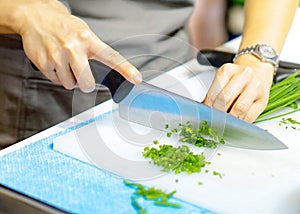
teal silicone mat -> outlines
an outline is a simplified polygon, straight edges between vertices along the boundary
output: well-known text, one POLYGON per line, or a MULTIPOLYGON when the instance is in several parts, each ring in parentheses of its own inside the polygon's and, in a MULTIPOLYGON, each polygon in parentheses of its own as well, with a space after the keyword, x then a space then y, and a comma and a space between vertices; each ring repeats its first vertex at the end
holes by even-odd
MULTIPOLYGON (((80 124, 61 132, 31 144, 4 156, 0 158, 0 182, 1 184, 39 200, 71 213, 138 213, 131 204, 131 199, 134 189, 125 186, 122 178, 96 167, 74 159, 53 150, 52 145, 54 139, 69 132, 101 119, 109 113, 106 113, 86 122, 80 124)), ((155 205, 150 201, 139 201, 142 206, 146 208, 147 213, 208 213, 214 213, 206 209, 191 204, 176 198, 169 199, 170 201, 181 204, 181 208, 160 207, 155 205)))

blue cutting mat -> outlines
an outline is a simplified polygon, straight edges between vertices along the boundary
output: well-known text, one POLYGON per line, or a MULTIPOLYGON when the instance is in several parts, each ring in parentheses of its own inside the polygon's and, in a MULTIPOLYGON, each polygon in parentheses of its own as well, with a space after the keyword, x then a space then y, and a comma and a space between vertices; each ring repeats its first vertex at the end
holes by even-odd
MULTIPOLYGON (((110 113, 106 113, 88 121, 46 138, 31 144, 0 158, 0 183, 4 185, 37 199, 69 212, 76 213, 137 213, 131 205, 131 196, 134 190, 124 185, 122 178, 88 164, 82 162, 69 157, 53 150, 52 145, 53 139, 74 130, 101 119, 110 113)), ((146 208, 147 213, 201 213, 214 213, 210 211, 196 206, 176 198, 170 200, 181 204, 181 209, 155 206, 152 202, 145 201, 141 201, 141 205, 146 208)))

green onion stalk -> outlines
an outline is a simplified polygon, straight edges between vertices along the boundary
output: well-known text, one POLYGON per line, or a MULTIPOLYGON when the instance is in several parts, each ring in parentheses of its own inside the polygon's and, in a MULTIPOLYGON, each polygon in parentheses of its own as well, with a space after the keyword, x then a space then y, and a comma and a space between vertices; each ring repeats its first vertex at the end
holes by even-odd
POLYGON ((298 100, 300 100, 300 79, 298 76, 300 72, 300 70, 295 72, 280 82, 272 85, 270 92, 269 100, 267 105, 264 111, 257 119, 255 122, 256 123, 264 121, 270 120, 290 114, 299 111, 300 109, 297 103, 298 100), (292 110, 286 113, 285 113, 271 117, 266 117, 273 113, 285 108, 286 107, 290 107, 292 110))

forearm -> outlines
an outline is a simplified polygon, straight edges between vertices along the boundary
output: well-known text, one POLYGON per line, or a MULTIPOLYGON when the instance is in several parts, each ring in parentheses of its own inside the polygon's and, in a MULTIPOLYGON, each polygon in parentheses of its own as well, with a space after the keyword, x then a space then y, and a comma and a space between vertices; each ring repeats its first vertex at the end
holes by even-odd
POLYGON ((214 48, 219 45, 225 42, 227 36, 225 26, 226 0, 196 0, 195 3, 194 10, 190 17, 188 25, 190 34, 191 44, 198 49, 210 48, 214 48))
POLYGON ((0 34, 21 34, 21 29, 25 19, 29 19, 32 17, 36 19, 35 14, 39 9, 43 8, 54 8, 58 11, 65 13, 68 13, 67 9, 57 0, 12 0, 0 0, 0 34))
MULTIPOLYGON (((251 53, 245 53, 236 58, 234 64, 230 63, 224 65, 218 70, 211 87, 208 92, 205 100, 205 104, 212 106, 220 110, 226 111, 233 115, 249 122, 253 122, 264 110, 268 102, 270 89, 272 84, 274 70, 275 66, 271 63, 262 61, 251 53)), ((277 53, 280 53, 294 16, 298 4, 298 0, 246 0, 245 7, 245 21, 240 50, 258 44, 265 44, 274 48, 277 53)))
POLYGON ((18 27, 20 20, 18 17, 17 3, 15 1, 7 0, 0 0, 0 34, 6 34, 17 33, 18 27))
POLYGON ((277 53, 280 53, 294 16, 299 0, 259 0, 261 1, 253 0, 245 0, 245 21, 242 40, 241 42, 240 49, 253 45, 258 44, 265 44, 269 45, 275 49, 277 53))

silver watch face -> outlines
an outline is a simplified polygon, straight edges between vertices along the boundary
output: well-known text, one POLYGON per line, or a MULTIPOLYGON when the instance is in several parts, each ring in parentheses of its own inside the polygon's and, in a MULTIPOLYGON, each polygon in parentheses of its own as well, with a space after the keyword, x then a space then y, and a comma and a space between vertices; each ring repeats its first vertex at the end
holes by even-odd
POLYGON ((277 56, 276 52, 275 51, 272 47, 266 45, 262 45, 258 47, 260 48, 258 49, 261 55, 267 58, 273 58, 277 56))

